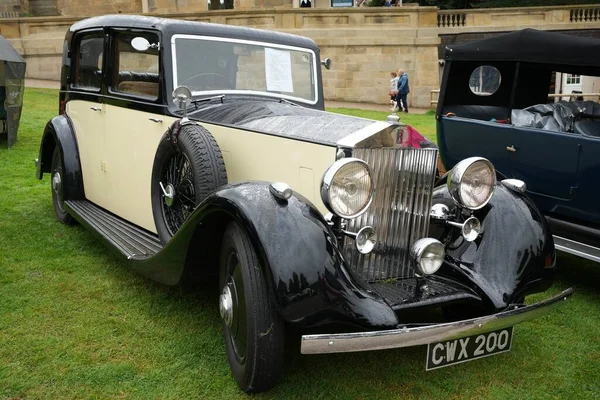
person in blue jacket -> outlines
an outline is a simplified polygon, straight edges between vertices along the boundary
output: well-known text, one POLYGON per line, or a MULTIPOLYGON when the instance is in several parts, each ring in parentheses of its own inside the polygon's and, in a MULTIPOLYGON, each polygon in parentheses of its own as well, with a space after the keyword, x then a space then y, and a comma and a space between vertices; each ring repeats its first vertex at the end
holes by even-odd
POLYGON ((399 78, 398 83, 397 106, 400 109, 404 108, 404 112, 408 113, 408 109, 407 96, 410 92, 408 75, 401 68, 398 73, 399 78))

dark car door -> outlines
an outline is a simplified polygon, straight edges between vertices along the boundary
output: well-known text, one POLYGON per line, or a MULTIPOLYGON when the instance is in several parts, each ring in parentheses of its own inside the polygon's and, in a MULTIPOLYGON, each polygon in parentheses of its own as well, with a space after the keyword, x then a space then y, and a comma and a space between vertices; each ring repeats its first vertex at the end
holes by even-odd
POLYGON ((545 204, 552 203, 551 199, 571 201, 575 196, 578 183, 578 164, 582 139, 581 135, 573 133, 555 131, 533 128, 520 128, 512 127, 506 137, 506 145, 504 150, 508 153, 507 168, 502 172, 509 177, 523 180, 527 185, 528 192, 533 195, 551 198, 543 200, 545 204))
POLYGON ((600 180, 600 129, 597 129, 597 136, 581 135, 581 150, 579 164, 579 178, 574 198, 571 203, 569 208, 565 209, 562 213, 586 222, 594 224, 600 224, 600 209, 598 206, 598 200, 600 197, 600 190, 598 184, 600 180))

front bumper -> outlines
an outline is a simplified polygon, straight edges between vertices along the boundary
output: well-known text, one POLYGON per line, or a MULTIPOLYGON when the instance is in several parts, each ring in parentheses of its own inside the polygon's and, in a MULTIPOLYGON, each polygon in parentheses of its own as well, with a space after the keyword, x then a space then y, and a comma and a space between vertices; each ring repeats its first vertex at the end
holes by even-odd
POLYGON ((538 303, 518 308, 508 310, 495 314, 456 322, 380 331, 334 334, 302 335, 301 353, 306 354, 332 353, 377 350, 415 346, 465 337, 512 326, 522 322, 542 316, 548 313, 571 295, 573 291, 571 287, 559 295, 538 303))

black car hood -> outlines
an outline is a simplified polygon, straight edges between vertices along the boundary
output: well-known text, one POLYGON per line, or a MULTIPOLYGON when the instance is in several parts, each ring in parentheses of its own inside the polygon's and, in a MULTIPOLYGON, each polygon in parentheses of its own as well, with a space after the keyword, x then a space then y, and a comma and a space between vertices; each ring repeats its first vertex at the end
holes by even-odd
POLYGON ((281 103, 272 101, 240 100, 232 101, 226 99, 224 103, 212 104, 190 113, 189 117, 203 122, 233 126, 239 128, 307 141, 334 145, 341 139, 372 124, 376 121, 307 108, 286 103, 281 103))

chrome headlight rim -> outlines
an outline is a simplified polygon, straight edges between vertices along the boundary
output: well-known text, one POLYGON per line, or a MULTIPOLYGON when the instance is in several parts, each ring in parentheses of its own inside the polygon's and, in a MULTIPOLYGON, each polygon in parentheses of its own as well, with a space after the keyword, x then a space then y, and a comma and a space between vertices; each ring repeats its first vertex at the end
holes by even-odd
POLYGON ((493 196, 496 184, 496 173, 494 165, 487 159, 483 157, 471 157, 463 160, 456 164, 449 173, 447 184, 447 188, 452 198, 456 205, 472 210, 478 210, 486 206, 493 196), (476 163, 483 163, 488 167, 491 172, 492 183, 490 191, 484 202, 476 206, 468 206, 461 197, 460 190, 465 173, 476 163))
POLYGON ((375 191, 373 176, 370 166, 363 160, 351 157, 349 158, 344 158, 336 161, 328 168, 323 177, 321 185, 321 198, 325 206, 332 214, 345 219, 352 219, 358 217, 368 210, 373 200, 375 191), (339 213, 333 208, 331 200, 331 188, 333 180, 338 172, 345 166, 351 163, 359 163, 364 167, 368 173, 369 179, 371 182, 371 190, 369 194, 367 202, 364 205, 358 212, 351 214, 347 214, 339 213))

